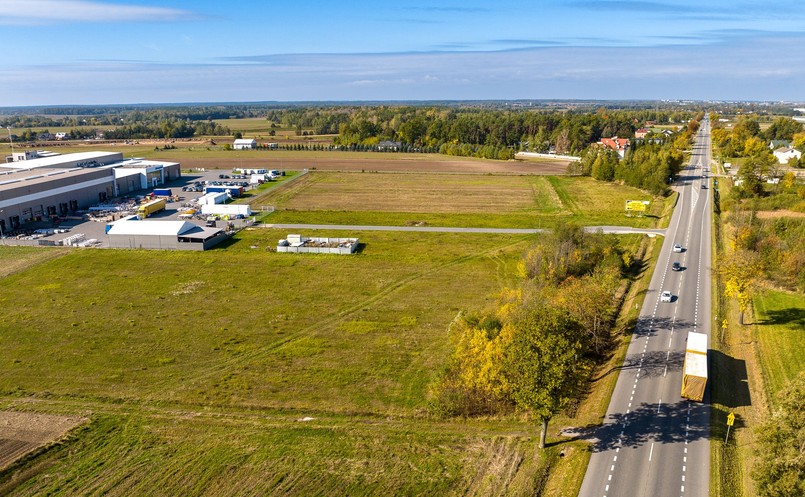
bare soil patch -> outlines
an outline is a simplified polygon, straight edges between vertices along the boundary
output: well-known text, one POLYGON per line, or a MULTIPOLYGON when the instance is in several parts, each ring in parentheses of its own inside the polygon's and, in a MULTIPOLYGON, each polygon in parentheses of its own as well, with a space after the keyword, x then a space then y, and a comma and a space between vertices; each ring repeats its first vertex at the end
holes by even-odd
POLYGON ((44 445, 57 440, 65 435, 69 430, 86 421, 86 418, 60 416, 21 412, 6 411, 0 413, 0 470, 4 469, 26 454, 44 445))
MULTIPOLYGON (((237 158, 237 167, 273 168, 294 170, 311 169, 330 171, 350 171, 405 172, 418 173, 435 172, 440 173, 507 174, 566 175, 567 161, 492 161, 452 158, 435 160, 430 157, 421 159, 353 158, 312 158, 306 157, 277 159, 269 157, 259 158, 237 158)), ((222 160, 217 158, 181 158, 182 168, 198 168, 217 169, 222 167, 222 160)))

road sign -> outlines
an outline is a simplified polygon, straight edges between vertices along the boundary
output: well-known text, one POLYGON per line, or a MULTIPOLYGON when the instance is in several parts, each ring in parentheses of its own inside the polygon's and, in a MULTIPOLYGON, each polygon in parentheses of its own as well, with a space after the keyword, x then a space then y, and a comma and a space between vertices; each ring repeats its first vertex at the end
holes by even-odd
POLYGON ((727 443, 731 427, 733 426, 735 418, 734 412, 730 412, 727 417, 727 424, 728 428, 727 431, 725 438, 725 444, 727 443))

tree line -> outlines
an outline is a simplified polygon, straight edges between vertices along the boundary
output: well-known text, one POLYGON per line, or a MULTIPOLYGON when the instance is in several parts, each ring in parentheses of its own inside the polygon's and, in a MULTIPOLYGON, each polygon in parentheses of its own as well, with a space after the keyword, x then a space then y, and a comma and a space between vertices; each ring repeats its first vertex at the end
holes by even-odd
POLYGON ((517 268, 521 281, 517 287, 504 289, 494 309, 460 314, 449 327, 453 352, 439 378, 432 388, 432 410, 440 416, 472 416, 504 413, 517 409, 529 412, 541 425, 540 447, 544 447, 548 422, 553 416, 579 399, 595 364, 603 359, 613 344, 613 328, 625 275, 632 267, 634 256, 619 247, 615 238, 587 232, 575 224, 562 224, 527 251, 517 268))

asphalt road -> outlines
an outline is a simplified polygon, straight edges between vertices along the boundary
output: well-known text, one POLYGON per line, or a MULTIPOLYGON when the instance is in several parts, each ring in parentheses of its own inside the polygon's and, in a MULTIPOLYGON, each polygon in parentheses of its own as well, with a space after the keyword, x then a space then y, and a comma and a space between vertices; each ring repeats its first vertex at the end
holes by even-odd
POLYGON ((702 167, 710 168, 710 149, 709 122, 704 120, 697 136, 690 162, 681 173, 675 188, 680 192, 680 198, 671 220, 644 304, 602 426, 582 430, 581 436, 593 440, 593 451, 579 497, 703 497, 708 495, 710 459, 708 393, 701 404, 680 398, 683 363, 687 332, 694 331, 711 335, 711 260, 710 188, 703 188, 702 167), (675 295, 671 303, 661 303, 659 297, 663 290, 670 290, 675 295), (671 271, 673 261, 679 261, 684 269, 678 272, 671 271), (675 242, 685 248, 682 253, 671 252, 675 242))

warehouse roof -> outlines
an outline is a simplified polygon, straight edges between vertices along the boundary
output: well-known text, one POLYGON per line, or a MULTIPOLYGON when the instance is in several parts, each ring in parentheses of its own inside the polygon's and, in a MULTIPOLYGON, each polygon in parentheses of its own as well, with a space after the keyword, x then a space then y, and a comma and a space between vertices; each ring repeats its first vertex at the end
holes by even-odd
POLYGON ((202 228, 186 221, 170 221, 148 220, 122 220, 113 223, 108 232, 109 235, 137 235, 141 236, 145 235, 158 236, 184 236, 193 231, 201 230, 202 228))
MULTIPOLYGON (((11 190, 24 186, 30 186, 42 183, 46 183, 58 179, 73 177, 79 177, 89 175, 97 176, 97 169, 74 168, 72 169, 38 169, 35 171, 19 171, 8 174, 0 174, 0 191, 11 190)), ((107 172, 110 182, 112 178, 112 174, 107 172)))
POLYGON ((18 169, 30 169, 46 167, 61 167, 65 165, 73 166, 92 165, 102 165, 122 160, 123 154, 119 152, 107 152, 91 151, 57 155, 3 164, 3 168, 18 169))

